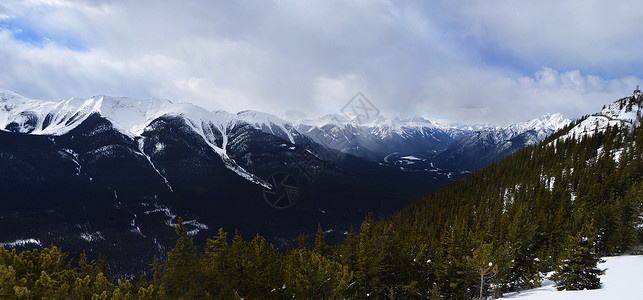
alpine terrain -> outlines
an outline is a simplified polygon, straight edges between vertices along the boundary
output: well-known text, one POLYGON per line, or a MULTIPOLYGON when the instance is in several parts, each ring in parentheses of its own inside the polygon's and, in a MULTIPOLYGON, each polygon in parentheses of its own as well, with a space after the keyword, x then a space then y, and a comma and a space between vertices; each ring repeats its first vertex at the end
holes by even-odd
POLYGON ((234 114, 221 111, 211 112, 191 104, 159 99, 143 100, 119 97, 97 96, 86 99, 74 98, 57 102, 29 99, 9 91, 0 91, 0 188, 4 204, 0 212, 0 243, 8 247, 41 247, 53 243, 75 253, 82 250, 102 254, 109 258, 112 274, 120 276, 145 271, 153 255, 164 256, 174 243, 172 232, 178 216, 183 216, 188 235, 201 245, 220 228, 249 236, 261 234, 280 247, 290 244, 301 234, 310 236, 319 223, 325 228, 329 241, 338 241, 370 211, 381 217, 390 214, 420 197, 527 146, 536 144, 570 122, 557 114, 503 128, 436 123, 420 117, 405 119, 386 119, 382 117, 363 124, 339 115, 287 121, 273 115, 255 111, 244 111, 234 114))

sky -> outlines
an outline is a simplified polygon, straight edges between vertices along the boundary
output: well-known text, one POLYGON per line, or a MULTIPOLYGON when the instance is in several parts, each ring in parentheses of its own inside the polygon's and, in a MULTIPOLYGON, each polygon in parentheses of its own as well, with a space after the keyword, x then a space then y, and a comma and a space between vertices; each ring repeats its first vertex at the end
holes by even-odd
POLYGON ((238 111, 252 109, 279 115, 296 109, 312 116, 338 112, 359 91, 384 115, 405 117, 417 115, 432 119, 473 124, 485 123, 504 125, 536 118, 546 113, 562 113, 565 117, 574 118, 599 111, 603 105, 631 94, 643 77, 643 1, 554 0, 499 1, 495 0, 432 1, 342 0, 309 1, 303 0, 208 1, 28 0, 18 1, 4 0, 0 2, 0 87, 34 99, 54 100, 102 95, 168 99, 179 102, 190 102, 210 110, 238 111))

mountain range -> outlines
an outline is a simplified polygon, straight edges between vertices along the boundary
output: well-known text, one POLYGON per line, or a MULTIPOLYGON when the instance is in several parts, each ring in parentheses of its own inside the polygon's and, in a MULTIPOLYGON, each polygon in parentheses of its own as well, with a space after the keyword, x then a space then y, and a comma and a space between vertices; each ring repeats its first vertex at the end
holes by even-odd
POLYGON ((363 124, 337 114, 316 119, 285 120, 276 116, 256 111, 244 111, 234 114, 222 111, 209 111, 191 104, 159 99, 144 100, 118 97, 96 96, 86 99, 73 98, 61 101, 45 101, 26 98, 13 92, 1 90, 0 95, 0 190, 4 204, 0 211, 0 244, 29 246, 55 243, 73 251, 100 251, 115 262, 111 267, 116 274, 130 274, 145 269, 152 254, 163 255, 173 243, 171 231, 177 216, 182 216, 196 242, 203 243, 220 227, 249 236, 259 233, 281 246, 289 244, 300 234, 312 234, 319 223, 327 230, 329 240, 341 238, 350 225, 357 225, 369 211, 384 217, 415 200, 523 147, 536 143, 570 122, 557 114, 503 128, 436 123, 423 118, 395 119, 378 118, 363 124))
POLYGON ((423 171, 456 170, 462 172, 474 171, 503 158, 526 146, 537 144, 554 132, 566 126, 571 122, 558 113, 544 115, 536 119, 503 127, 495 127, 488 125, 471 125, 440 123, 428 120, 422 117, 387 119, 381 116, 368 122, 359 123, 342 115, 327 115, 318 119, 290 118, 298 131, 304 133, 319 144, 372 161, 412 171, 423 171))

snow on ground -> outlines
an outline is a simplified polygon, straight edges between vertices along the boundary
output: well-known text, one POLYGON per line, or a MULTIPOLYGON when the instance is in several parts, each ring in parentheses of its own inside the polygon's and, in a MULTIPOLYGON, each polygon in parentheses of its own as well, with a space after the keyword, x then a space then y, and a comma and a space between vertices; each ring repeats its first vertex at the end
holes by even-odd
POLYGON ((538 288, 522 291, 518 293, 508 293, 503 296, 507 298, 516 298, 528 300, 535 300, 544 299, 548 300, 563 299, 581 299, 585 300, 600 299, 643 299, 643 285, 640 277, 643 270, 643 256, 621 256, 617 257, 604 257, 605 263, 597 265, 601 269, 607 269, 601 277, 602 288, 595 290, 571 291, 557 291, 552 281, 545 279, 542 286, 538 288))
POLYGON ((570 130, 570 132, 560 137, 559 140, 563 140, 571 138, 580 139, 585 135, 592 136, 595 131, 605 131, 608 126, 633 126, 638 124, 638 115, 642 108, 638 105, 634 105, 630 107, 624 102, 626 98, 614 102, 607 106, 598 114, 590 116, 570 130))

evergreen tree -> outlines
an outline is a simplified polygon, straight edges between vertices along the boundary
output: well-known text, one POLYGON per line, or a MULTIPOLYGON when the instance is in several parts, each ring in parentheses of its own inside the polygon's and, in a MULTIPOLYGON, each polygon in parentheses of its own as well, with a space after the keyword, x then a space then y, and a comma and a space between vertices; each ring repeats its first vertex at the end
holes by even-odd
POLYGON ((168 296, 173 297, 187 296, 191 298, 199 298, 203 292, 203 285, 200 281, 200 266, 198 253, 192 238, 188 237, 186 228, 181 217, 178 218, 178 223, 175 227, 175 231, 178 237, 175 248, 169 252, 167 262, 164 264, 165 272, 162 285, 162 289, 168 296))
POLYGON ((597 289, 601 287, 599 275, 603 274, 604 271, 597 268, 597 264, 602 261, 595 250, 596 245, 595 241, 596 229, 592 222, 588 225, 584 225, 580 231, 575 235, 570 237, 566 245, 560 264, 551 278, 556 284, 558 290, 572 290, 597 289))
POLYGON ((315 252, 323 256, 328 256, 332 253, 332 248, 325 243, 325 234, 322 229, 320 224, 318 224, 318 227, 315 240, 315 244, 313 250, 315 252))
POLYGON ((299 299, 340 299, 347 298, 345 294, 352 279, 353 275, 347 267, 326 258, 315 252, 303 249, 298 249, 289 254, 286 258, 284 263, 285 273, 285 293, 288 298, 299 299))
POLYGON ((487 284, 491 279, 497 275, 498 271, 498 265, 493 263, 492 252, 492 244, 484 244, 473 251, 473 256, 468 259, 470 264, 474 269, 479 277, 478 299, 486 299, 489 293, 490 284, 487 284))

